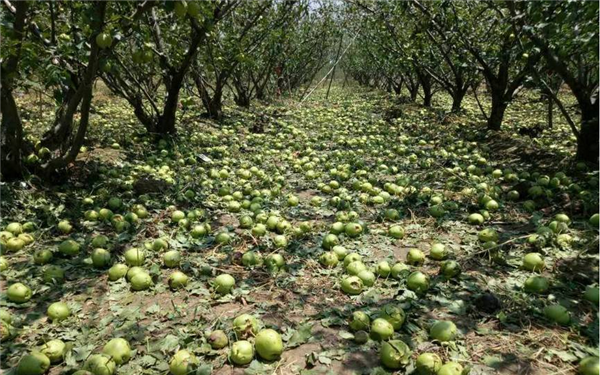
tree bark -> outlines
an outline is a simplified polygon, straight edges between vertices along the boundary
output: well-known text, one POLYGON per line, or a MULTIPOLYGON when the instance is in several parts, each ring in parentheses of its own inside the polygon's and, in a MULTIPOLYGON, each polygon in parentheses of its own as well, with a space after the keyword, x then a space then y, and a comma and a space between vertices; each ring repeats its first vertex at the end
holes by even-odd
POLYGON ((500 130, 504 115, 506 109, 508 104, 504 99, 502 92, 499 92, 497 88, 492 87, 492 94, 491 111, 490 115, 488 119, 488 129, 496 131, 500 130))
POLYGON ((18 108, 14 99, 13 92, 14 79, 17 75, 25 26, 26 16, 29 4, 24 1, 16 3, 16 10, 13 23, 14 38, 16 42, 15 47, 15 53, 11 55, 2 64, 0 85, 0 109, 2 115, 0 137, 0 142, 2 149, 1 155, 2 175, 4 179, 12 179, 22 176, 22 158, 23 128, 18 108))
POLYGON ((2 155, 1 163, 2 167, 2 176, 7 179, 19 178, 22 174, 21 161, 22 163, 21 151, 23 136, 23 128, 18 109, 11 90, 3 85, 1 89, 1 96, 0 105, 2 109, 2 119, 1 123, 2 129, 1 133, 2 155))
POLYGON ((576 158, 578 160, 587 162, 596 165, 598 164, 599 148, 599 123, 598 112, 599 108, 598 103, 596 99, 596 102, 584 110, 581 115, 581 130, 578 138, 576 158))
POLYGON ((453 101, 452 104, 451 112, 460 112, 462 108, 462 102, 467 92, 468 88, 468 86, 464 86, 466 87, 456 87, 452 94, 453 101))
POLYGON ((177 104, 178 106, 179 93, 183 84, 184 75, 180 72, 172 77, 163 109, 162 113, 159 118, 156 127, 155 132, 161 134, 174 134, 176 130, 175 124, 176 120, 177 104))

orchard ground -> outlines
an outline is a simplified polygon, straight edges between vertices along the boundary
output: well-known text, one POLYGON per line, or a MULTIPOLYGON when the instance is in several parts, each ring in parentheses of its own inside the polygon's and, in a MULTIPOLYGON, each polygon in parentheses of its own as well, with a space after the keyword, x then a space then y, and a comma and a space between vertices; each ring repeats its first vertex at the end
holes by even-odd
MULTIPOLYGON (((554 129, 546 129, 537 139, 519 135, 518 129, 545 124, 545 106, 532 92, 525 92, 509 107, 501 133, 487 132, 474 99, 467 96, 462 114, 446 114, 449 102, 442 94, 435 96, 433 109, 399 101, 377 91, 335 87, 326 101, 325 90, 317 90, 307 101, 283 100, 247 111, 228 106, 221 125, 204 119, 197 105, 180 109, 178 137, 158 143, 146 134, 125 102, 102 92, 96 93, 86 147, 61 181, 49 186, 31 178, 26 183, 2 184, 2 229, 10 222, 35 222, 34 242, 15 252, 3 252, 9 268, 2 273, 2 305, 13 317, 14 336, 2 343, 2 371, 7 374, 22 356, 51 339, 61 339, 69 345, 64 362, 51 367, 49 374, 59 374, 82 368, 85 360, 113 337, 125 337, 136 351, 130 361, 118 367, 120 374, 165 374, 176 350, 187 349, 198 357, 206 374, 391 374, 379 361, 380 342, 355 343, 347 322, 353 311, 362 310, 375 318, 383 305, 394 303, 406 310, 406 322, 394 335, 412 347, 412 361, 402 373, 410 373, 419 353, 432 352, 471 368, 471 374, 575 374, 581 358, 598 354, 598 307, 583 298, 586 287, 598 284, 598 229, 587 222, 598 209, 598 173, 572 161, 576 144, 567 125, 556 114, 554 129), (319 263, 323 240, 333 223, 346 220, 350 211, 356 212, 364 232, 357 237, 338 235, 340 244, 374 270, 380 261, 405 262, 409 248, 417 248, 428 254, 432 243, 443 243, 462 268, 462 274, 449 280, 439 277, 440 262, 428 257, 422 266, 409 266, 430 276, 430 289, 421 296, 406 288, 405 278, 378 277, 375 284, 353 297, 342 292, 339 281, 347 276, 342 263, 328 270, 319 263), (229 347, 213 351, 204 334, 222 328, 233 343, 232 320, 244 312, 255 316, 263 327, 275 328, 283 337, 285 348, 280 360, 269 362, 257 359, 244 368, 228 363, 229 347), (108 237, 112 263, 123 263, 123 253, 134 246, 146 251, 145 266, 155 283, 146 291, 134 291, 125 279, 109 282, 106 270, 91 265, 92 239, 101 233, 108 237), (120 233, 110 221, 85 220, 84 212, 104 208, 115 196, 123 202, 113 213, 125 216, 135 204, 143 204, 150 214, 120 233), (286 231, 287 247, 276 248, 273 231, 257 238, 239 224, 242 216, 255 216, 261 211, 292 224, 286 231), (145 247, 160 237, 183 256, 179 269, 191 278, 185 289, 170 290, 167 278, 175 270, 163 267, 162 253, 145 247), (524 280, 536 274, 521 268, 525 253, 540 252, 546 267, 538 273, 551 281, 546 293, 533 294, 523 291, 524 280), (287 267, 274 274, 263 266, 247 267, 240 263, 241 255, 250 251, 282 254, 287 267), (41 277, 48 266, 34 264, 33 253, 48 248, 55 254, 50 263, 64 268, 66 277, 63 283, 45 283, 41 277), (189 230, 171 221, 173 209, 204 212, 190 224, 209 223, 210 234, 194 239, 189 230), (429 328, 435 320, 453 320, 460 332, 456 340, 441 344, 429 338, 429 328), (528 239, 562 212, 571 220, 560 239, 552 230, 531 244, 528 239), (19 281, 34 291, 31 301, 19 305, 5 299, 6 287, 19 281), (561 326, 546 319, 543 307, 557 303, 568 307, 571 323, 561 326), (211 284, 215 276, 226 272, 237 281, 232 294, 217 296, 211 284), (73 313, 65 321, 52 323, 45 314, 49 304, 59 301, 67 303, 73 313), (65 257, 55 250, 68 237, 81 244, 80 255, 65 257), (484 209, 489 197, 497 202, 500 208, 484 212, 484 224, 469 225, 467 217, 484 209), (487 227, 498 232, 497 247, 484 248, 477 234, 487 227), (387 230, 397 224, 405 230, 403 239, 392 239, 387 230), (230 203, 254 198, 254 212, 230 203), (56 224, 68 219, 74 230, 62 235, 56 224), (216 244, 216 234, 229 232, 230 243, 216 244), (442 215, 433 218, 430 208, 441 201, 442 215), (302 223, 310 223, 310 231, 293 230, 302 223), (298 198, 298 206, 288 204, 290 194, 298 198), (519 198, 509 199, 511 189, 519 192, 519 198)), ((36 97, 20 97, 27 134, 39 137, 54 115, 36 97)))

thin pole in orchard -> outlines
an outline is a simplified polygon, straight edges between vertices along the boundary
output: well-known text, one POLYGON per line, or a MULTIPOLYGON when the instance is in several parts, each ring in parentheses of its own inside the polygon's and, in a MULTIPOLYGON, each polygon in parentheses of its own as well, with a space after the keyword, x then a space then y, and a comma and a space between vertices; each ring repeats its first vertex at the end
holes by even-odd
MULTIPOLYGON (((333 70, 330 78, 328 87, 326 95, 326 100, 328 100, 329 95, 333 79, 334 79, 337 63, 333 66, 333 70)), ((336 55, 335 61, 338 61, 341 50, 343 39, 344 34, 341 34, 336 55)))
POLYGON ((316 85, 309 93, 305 95, 303 99, 297 105, 301 105, 318 87, 332 72, 348 50, 355 40, 358 35, 358 33, 357 33, 345 49, 334 65, 329 71, 316 85))

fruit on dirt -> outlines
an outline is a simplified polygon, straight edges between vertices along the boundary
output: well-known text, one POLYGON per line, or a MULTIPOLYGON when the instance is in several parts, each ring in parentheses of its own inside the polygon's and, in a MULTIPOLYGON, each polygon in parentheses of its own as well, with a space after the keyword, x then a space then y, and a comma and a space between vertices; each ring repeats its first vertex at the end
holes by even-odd
POLYGON ((447 252, 446 248, 443 244, 439 243, 436 243, 432 245, 429 253, 429 257, 435 260, 442 260, 446 258, 447 256, 447 252))
POLYGON ((115 373, 116 365, 113 359, 109 356, 105 354, 92 354, 86 361, 84 367, 87 370, 91 372, 95 375, 112 375, 115 373))
POLYGON ((98 248, 93 250, 91 258, 92 260, 93 266, 96 268, 105 268, 110 264, 111 258, 111 254, 107 250, 100 248, 98 248))
POLYGON ((131 248, 127 250, 126 250, 124 254, 125 261, 128 266, 142 266, 145 260, 145 253, 142 249, 136 248, 131 248))
POLYGON ((62 361, 66 352, 66 344, 62 340, 58 339, 54 339, 48 341, 43 345, 39 348, 40 352, 47 356, 50 360, 51 363, 58 363, 62 361))
POLYGON ((99 235, 97 236, 96 236, 92 239, 91 246, 94 248, 107 248, 108 242, 108 237, 104 235, 99 235))
POLYGON ((163 254, 163 262, 165 266, 166 267, 171 268, 178 267, 181 261, 181 255, 179 251, 175 250, 171 250, 163 254))
POLYGON ((530 276, 524 283, 524 290, 529 293, 533 293, 537 294, 546 292, 550 285, 549 281, 546 277, 540 276, 530 276))
POLYGON ((599 302, 599 297, 600 291, 598 287, 596 286, 587 286, 584 293, 584 299, 585 299, 590 302, 596 306, 598 306, 599 302))
POLYGON ((524 256, 523 261, 523 268, 530 271, 540 271, 544 269, 545 265, 545 263, 542 257, 539 253, 529 253, 524 256))
POLYGON ((255 337, 255 349, 258 355, 262 358, 268 361, 272 361, 278 358, 283 352, 283 344, 282 339, 279 333, 272 329, 262 329, 255 337))
POLYGON ((132 355, 132 352, 128 341, 122 338, 113 338, 104 345, 102 352, 103 353, 110 356, 118 366, 129 361, 132 355))
POLYGON ((331 251, 323 253, 319 258, 319 262, 325 267, 328 268, 333 268, 338 265, 339 260, 337 256, 334 252, 331 251))
POLYGON ((57 227, 60 232, 64 234, 67 234, 71 232, 73 228, 69 221, 67 220, 63 220, 58 223, 57 227))
POLYGON ((348 253, 347 249, 344 247, 339 245, 335 245, 331 250, 332 251, 335 253, 339 260, 343 261, 347 255, 348 253))
POLYGON ((229 342, 227 335, 224 331, 220 330, 216 330, 216 331, 211 332, 209 336, 208 337, 208 341, 212 348, 216 350, 221 349, 227 346, 229 342))
POLYGON ((232 324, 235 332, 238 338, 245 338, 256 334, 258 330, 258 320, 253 316, 249 314, 242 314, 235 318, 232 324))
MULTIPOLYGON (((169 246, 167 240, 166 240, 162 238, 158 238, 153 241, 151 245, 151 249, 154 251, 160 251, 168 249, 169 246)), ((190 233, 193 238, 193 229, 190 233)))
POLYGON ((564 306, 557 304, 552 305, 544 307, 544 314, 548 320, 557 323, 561 325, 568 325, 571 320, 570 313, 564 306))
POLYGON ((365 264, 361 261, 356 261, 349 263, 346 267, 346 271, 349 275, 356 276, 362 271, 366 270, 366 268, 365 264))
POLYGON ((343 261, 344 267, 346 267, 351 263, 357 261, 361 261, 362 263, 362 256, 357 253, 351 253, 346 256, 343 261))
POLYGON ((115 281, 123 277, 127 274, 129 268, 128 266, 124 264, 118 263, 119 264, 114 264, 108 271, 108 277, 110 281, 115 281))
POLYGON ((186 350, 182 349, 175 353, 170 362, 169 367, 170 374, 175 375, 186 375, 194 373, 198 366, 199 362, 195 355, 186 350))
POLYGON ((425 259, 425 255, 421 250, 414 248, 409 250, 407 257, 406 263, 410 265, 421 265, 424 263, 425 259))
POLYGON ((400 226, 398 225, 394 225, 390 227, 388 232, 391 237, 395 239, 401 239, 404 237, 405 233, 404 229, 400 226))
POLYGON ((404 263, 400 262, 398 262, 392 267, 391 272, 392 277, 396 279, 400 279, 409 275, 410 271, 410 267, 404 263))
POLYGON ((12 316, 9 311, 4 309, 0 309, 0 320, 7 323, 11 324, 12 322, 12 316))
POLYGON ((442 366, 442 360, 437 354, 433 353, 422 353, 417 357, 416 362, 416 367, 418 375, 436 375, 442 366))
POLYGON ((392 326, 394 330, 399 330, 403 324, 406 318, 406 315, 403 309, 399 306, 392 304, 388 304, 383 306, 380 312, 379 317, 384 319, 388 321, 392 326))
POLYGON ((29 301, 32 297, 32 293, 31 289, 27 286, 21 283, 14 283, 7 288, 6 294, 9 301, 16 303, 25 303, 29 301))
POLYGON ((57 322, 65 319, 69 317, 71 313, 71 311, 67 304, 63 302, 55 302, 50 305, 47 310, 47 315, 53 322, 57 322))
POLYGON ((386 320, 382 318, 376 318, 371 324, 371 332, 370 334, 371 338, 377 341, 383 341, 387 340, 392 337, 394 333, 394 329, 391 323, 386 320))
POLYGON ((262 265, 263 261, 262 255, 260 253, 253 251, 249 251, 245 253, 244 253, 242 257, 242 263, 244 266, 251 267, 258 266, 262 265))
POLYGON ((388 261, 382 261, 377 264, 377 274, 382 277, 387 277, 390 275, 391 271, 391 267, 388 261))
POLYGON ((59 245, 58 250, 61 253, 65 255, 72 256, 79 254, 80 247, 78 243, 73 240, 69 239, 64 241, 59 245))
POLYGON ((341 280, 341 289, 346 293, 352 295, 357 295, 361 293, 363 289, 364 285, 362 281, 359 277, 355 276, 349 276, 341 280))
POLYGON ((408 289, 413 291, 418 294, 422 294, 426 292, 429 288, 430 284, 429 277, 425 274, 419 271, 412 272, 407 278, 406 283, 408 289))
POLYGON ((439 205, 434 205, 430 207, 428 211, 431 216, 435 218, 439 218, 445 215, 446 214, 446 210, 444 209, 443 205, 437 204, 439 205))
POLYGON ((363 228, 361 224, 357 223, 347 223, 344 230, 346 235, 350 237, 356 237, 360 235, 363 231, 363 228))
POLYGON ((195 225, 190 232, 190 235, 194 238, 199 238, 203 237, 207 235, 208 231, 205 225, 195 225))
POLYGON ((440 274, 443 276, 447 279, 453 278, 456 277, 461 274, 462 270, 460 264, 456 261, 452 260, 442 261, 440 268, 440 274))
POLYGON ((254 348, 250 342, 245 340, 241 340, 233 343, 231 349, 229 357, 232 362, 239 365, 245 365, 249 363, 253 360, 254 356, 254 348))
POLYGON ((269 254, 265 260, 265 263, 269 271, 277 271, 281 269, 285 266, 285 260, 281 254, 269 254))
POLYGON ((235 285, 235 280, 232 275, 226 274, 221 274, 214 279, 214 285, 216 292, 223 295, 228 293, 232 290, 235 285))
POLYGON ((172 222, 177 223, 181 220, 185 219, 186 216, 184 212, 179 210, 176 210, 172 212, 171 217, 172 222))
POLYGON ((25 246, 25 243, 21 238, 15 237, 11 238, 9 238, 6 242, 5 247, 8 253, 9 252, 16 252, 20 250, 25 246))
POLYGON ((411 353, 412 353, 410 349, 403 341, 399 340, 390 340, 389 342, 384 342, 381 348, 380 353, 380 359, 383 365, 388 368, 393 369, 399 369, 404 367, 409 364, 411 353))
POLYGON ((44 250, 39 250, 35 252, 33 256, 34 262, 35 264, 42 265, 49 263, 53 258, 53 252, 47 249, 42 249, 44 250))
POLYGON ((583 358, 580 362, 578 366, 578 375, 596 375, 600 374, 600 370, 599 359, 597 356, 590 356, 583 358))
POLYGON ((354 339, 355 343, 359 344, 363 344, 368 342, 369 338, 369 334, 365 331, 357 331, 354 335, 354 339))
POLYGON ((132 277, 130 281, 131 286, 133 290, 138 291, 145 290, 149 288, 153 285, 153 282, 151 276, 146 272, 139 272, 132 277))
POLYGON ((221 245, 225 245, 231 242, 231 236, 229 233, 225 232, 219 232, 215 237, 215 241, 216 243, 221 245))
POLYGON ((22 357, 17 366, 15 371, 16 375, 41 375, 47 372, 50 367, 51 362, 49 358, 44 354, 40 352, 33 352, 22 357))
POLYGON ((473 213, 468 216, 468 220, 469 224, 474 225, 479 225, 483 224, 484 220, 484 218, 481 214, 477 213, 473 213))
POLYGON ((463 371, 463 366, 456 362, 448 362, 441 367, 437 374, 438 375, 461 375, 463 371))
POLYGON ((169 277, 168 282, 169 286, 173 289, 177 289, 185 287, 188 283, 189 281, 189 277, 184 273, 180 271, 174 271, 169 277))
POLYGON ((120 198, 116 197, 113 197, 108 200, 108 206, 111 210, 115 211, 119 210, 122 206, 122 201, 120 198))
POLYGON ((322 247, 327 250, 328 250, 339 244, 339 239, 335 234, 331 234, 331 233, 326 235, 323 239, 322 243, 322 247))
POLYGON ((479 241, 484 242, 488 242, 490 241, 497 242, 499 238, 498 234, 495 230, 490 228, 487 228, 482 230, 478 233, 478 237, 479 241))
POLYGON ((17 236, 22 233, 23 233, 23 226, 19 223, 15 222, 11 222, 13 223, 10 223, 6 226, 5 231, 9 232, 15 236, 17 236))
POLYGON ((360 271, 357 276, 362 280, 364 285, 368 287, 373 286, 375 282, 376 278, 375 274, 374 273, 370 271, 365 269, 365 270, 360 271))
POLYGON ((368 329, 370 325, 370 319, 369 315, 362 311, 354 311, 350 320, 349 326, 352 331, 355 331, 368 330, 368 329))
POLYGON ((597 213, 591 216, 589 220, 589 223, 593 228, 598 229, 600 224, 600 215, 597 213))
POLYGON ((458 333, 456 325, 450 321, 438 321, 432 325, 430 329, 430 337, 435 340, 442 342, 453 341, 458 333))

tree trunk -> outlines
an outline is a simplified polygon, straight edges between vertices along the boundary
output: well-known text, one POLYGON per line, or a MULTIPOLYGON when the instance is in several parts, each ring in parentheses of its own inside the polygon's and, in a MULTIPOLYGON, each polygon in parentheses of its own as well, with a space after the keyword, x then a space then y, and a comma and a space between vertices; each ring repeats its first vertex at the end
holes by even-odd
POLYGON ((247 90, 243 89, 238 89, 238 91, 235 97, 234 98, 235 103, 239 106, 241 107, 248 108, 250 105, 250 98, 247 92, 247 90))
POLYGON ((598 164, 599 146, 599 133, 598 102, 596 101, 591 107, 582 111, 581 122, 581 130, 578 138, 576 159, 597 165, 598 164))
POLYGON ((2 176, 7 179, 19 178, 22 174, 21 165, 21 151, 23 135, 22 123, 20 118, 18 109, 10 88, 3 85, 1 89, 1 96, 0 105, 2 110, 1 133, 2 155, 1 163, 2 167, 2 176))
POLYGON ((467 87, 461 88, 457 88, 453 90, 452 97, 453 99, 451 111, 452 112, 456 113, 461 111, 462 107, 462 102, 467 92, 468 88, 468 85, 467 87))
POLYGON ((184 74, 180 72, 172 77, 170 86, 167 92, 167 97, 163 109, 162 114, 159 118, 155 131, 157 134, 173 134, 177 131, 175 125, 179 94, 183 83, 184 74))
POLYGON ((210 118, 217 120, 220 120, 222 117, 222 89, 218 83, 213 96, 209 103, 207 110, 210 118))
POLYGON ((425 73, 422 73, 418 75, 419 79, 419 81, 423 90, 423 105, 426 107, 431 107, 433 94, 430 76, 425 73))
POLYGON ((496 131, 500 130, 507 104, 504 99, 501 93, 496 90, 492 90, 492 106, 490 116, 488 119, 488 129, 496 131))
POLYGON ((427 84, 428 85, 423 85, 424 97, 423 101, 423 105, 426 107, 431 107, 433 94, 431 88, 431 86, 427 84))
POLYGON ((418 84, 414 84, 414 85, 411 86, 411 85, 408 86, 410 95, 410 99, 412 102, 416 101, 418 94, 419 86, 418 84))
POLYGON ((14 79, 17 75, 25 26, 26 15, 28 8, 28 3, 24 1, 16 3, 16 11, 13 23, 13 38, 15 43, 13 54, 8 57, 1 65, 0 84, 0 109, 2 116, 0 134, 1 155, 2 177, 10 179, 22 176, 21 159, 21 151, 23 139, 23 129, 18 108, 14 99, 13 90, 14 79))

